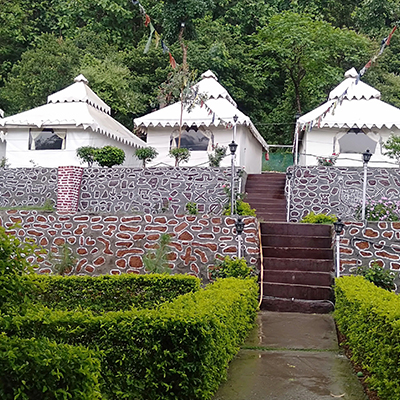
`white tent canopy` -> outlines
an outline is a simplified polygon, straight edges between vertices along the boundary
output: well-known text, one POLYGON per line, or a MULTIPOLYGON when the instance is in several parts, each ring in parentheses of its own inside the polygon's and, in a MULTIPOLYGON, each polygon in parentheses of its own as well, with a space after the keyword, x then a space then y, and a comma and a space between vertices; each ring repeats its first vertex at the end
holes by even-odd
POLYGON ((109 115, 111 111, 110 107, 99 98, 87 85, 88 81, 82 74, 75 78, 75 83, 60 91, 48 96, 47 104, 0 120, 0 126, 7 128, 22 126, 43 127, 64 127, 71 126, 82 127, 84 130, 89 128, 95 132, 99 132, 113 139, 132 146, 146 147, 146 143, 140 139, 125 127, 109 115))

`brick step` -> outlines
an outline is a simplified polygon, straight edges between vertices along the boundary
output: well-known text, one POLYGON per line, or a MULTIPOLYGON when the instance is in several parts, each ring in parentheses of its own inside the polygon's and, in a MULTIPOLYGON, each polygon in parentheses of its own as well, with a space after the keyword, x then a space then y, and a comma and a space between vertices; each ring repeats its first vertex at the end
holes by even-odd
POLYGON ((263 255, 264 257, 285 258, 290 258, 294 256, 297 258, 308 259, 333 259, 333 249, 317 248, 309 248, 287 247, 262 246, 263 255))
POLYGON ((276 235, 268 234, 270 235, 262 234, 261 239, 263 246, 274 247, 295 247, 302 248, 300 247, 311 248, 332 248, 332 239, 329 237, 305 236, 283 235, 276 235))
POLYGON ((273 283, 284 283, 293 284, 323 286, 332 286, 334 278, 334 274, 329 272, 303 271, 279 270, 264 270, 264 282, 273 283))
POLYGON ((250 203, 251 208, 254 208, 260 212, 265 213, 271 214, 276 213, 285 214, 286 216, 286 207, 283 207, 279 205, 273 205, 265 207, 263 206, 258 206, 250 203))
POLYGON ((332 287, 328 286, 301 285, 299 284, 272 283, 267 282, 263 284, 264 290, 264 295, 268 296, 284 298, 290 298, 308 300, 328 300, 333 301, 334 297, 333 291, 332 287))
POLYGON ((295 312, 311 314, 323 314, 330 313, 334 311, 334 305, 331 301, 327 300, 308 300, 292 299, 280 298, 268 296, 264 296, 260 309, 265 311, 286 312, 295 312))
POLYGON ((284 223, 279 224, 261 223, 261 232, 264 234, 287 235, 308 236, 324 236, 331 237, 332 227, 331 225, 315 224, 284 223))
POLYGON ((286 220, 286 212, 284 213, 269 213, 258 210, 260 211, 256 211, 257 217, 259 221, 263 221, 272 223, 279 222, 277 223, 285 222, 286 220))
POLYGON ((263 192, 279 192, 284 193, 284 191, 285 185, 277 182, 278 183, 272 183, 268 182, 262 183, 257 183, 253 182, 255 183, 246 183, 245 189, 249 192, 259 190, 263 192))
POLYGON ((270 196, 266 195, 262 195, 246 194, 245 199, 245 201, 250 202, 266 203, 273 202, 277 202, 282 203, 286 205, 286 199, 284 196, 278 195, 272 195, 270 196))
POLYGON ((314 259, 282 258, 264 257, 263 262, 263 266, 264 270, 280 270, 303 271, 333 272, 334 272, 334 265, 333 260, 329 259, 328 260, 320 259, 314 259))

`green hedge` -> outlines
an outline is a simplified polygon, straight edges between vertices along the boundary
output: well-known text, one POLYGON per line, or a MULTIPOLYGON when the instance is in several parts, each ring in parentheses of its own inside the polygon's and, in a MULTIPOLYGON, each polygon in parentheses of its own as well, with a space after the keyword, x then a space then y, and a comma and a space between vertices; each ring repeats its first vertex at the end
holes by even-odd
POLYGON ((23 316, 17 316, 12 319, 0 319, 0 325, 8 334, 23 337, 46 337, 52 340, 75 344, 80 344, 103 351, 102 363, 103 391, 108 399, 156 400, 209 399, 225 376, 228 363, 238 351, 239 346, 254 323, 257 305, 258 286, 254 280, 229 278, 217 282, 197 292, 186 294, 153 310, 135 310, 94 315, 89 311, 54 311, 43 308, 31 309, 23 316))
POLYGON ((383 289, 379 288, 360 276, 341 277, 336 280, 336 297, 335 318, 339 329, 346 337, 353 354, 353 359, 372 374, 368 380, 370 387, 377 391, 379 396, 383 400, 400 399, 400 299, 398 295, 383 289))
POLYGON ((84 276, 74 276, 66 277, 58 276, 28 275, 26 279, 34 282, 37 290, 31 294, 34 300, 54 309, 66 310, 83 309, 88 309, 95 312, 129 310, 132 306, 138 308, 153 308, 160 304, 192 291, 198 291, 200 287, 200 280, 192 276, 182 275, 166 275, 158 274, 140 275, 125 274, 118 276, 100 276, 96 277, 84 276))
POLYGON ((56 399, 93 400, 101 398, 99 379, 100 375, 100 360, 95 356, 95 352, 82 347, 55 343, 45 339, 31 339, 9 338, 4 335, 0 335, 0 399, 5 400, 12 400, 16 399, 27 400, 49 400, 56 399))

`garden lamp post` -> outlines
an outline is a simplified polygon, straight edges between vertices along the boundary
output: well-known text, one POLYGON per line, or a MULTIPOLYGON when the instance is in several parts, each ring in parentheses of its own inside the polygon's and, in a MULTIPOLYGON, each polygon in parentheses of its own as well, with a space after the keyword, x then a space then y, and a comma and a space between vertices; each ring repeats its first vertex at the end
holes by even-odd
POLYGON ((365 222, 365 216, 366 200, 367 180, 367 165, 370 160, 372 155, 369 150, 365 150, 367 151, 363 153, 363 165, 364 169, 363 188, 362 207, 362 221, 365 222))
POLYGON ((241 217, 239 215, 235 223, 235 226, 237 235, 238 245, 237 258, 240 259, 241 257, 241 246, 242 234, 244 229, 244 225, 245 225, 241 217))
POLYGON ((234 123, 233 128, 233 141, 237 140, 236 139, 236 125, 237 127, 238 116, 235 114, 233 118, 234 123))
POLYGON ((293 174, 292 171, 288 170, 286 173, 287 186, 288 190, 287 197, 287 213, 286 218, 287 222, 289 222, 290 216, 291 195, 291 179, 293 174))
POLYGON ((229 145, 229 147, 231 154, 231 216, 235 215, 234 214, 234 177, 235 173, 234 158, 236 150, 238 146, 233 140, 232 141, 229 145))
POLYGON ((334 226, 336 237, 336 278, 340 278, 340 236, 342 232, 344 227, 344 223, 342 222, 340 218, 338 218, 337 222, 334 222, 334 226))

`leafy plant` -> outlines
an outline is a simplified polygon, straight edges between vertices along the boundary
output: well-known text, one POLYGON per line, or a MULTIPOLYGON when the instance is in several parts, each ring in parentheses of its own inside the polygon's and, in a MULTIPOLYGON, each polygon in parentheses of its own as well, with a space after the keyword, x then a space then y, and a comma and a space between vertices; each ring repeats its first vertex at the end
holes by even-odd
POLYGON ((74 257, 73 252, 69 246, 65 243, 58 248, 58 253, 56 254, 50 252, 48 257, 50 262, 53 266, 54 271, 58 274, 63 276, 70 273, 72 271, 76 264, 77 259, 74 257))
POLYGON ((177 168, 180 164, 181 163, 187 163, 189 160, 190 156, 190 152, 188 149, 184 148, 174 148, 169 151, 169 155, 171 158, 175 158, 175 165, 177 168))
POLYGON ((317 157, 317 161, 319 166, 332 166, 336 163, 338 156, 337 154, 333 153, 332 156, 328 157, 317 157))
POLYGON ((217 143, 213 148, 213 150, 214 154, 210 154, 208 155, 210 167, 220 167, 220 164, 222 160, 226 155, 227 147, 225 146, 219 146, 217 143))
POLYGON ((303 218, 300 222, 301 223, 316 224, 332 224, 337 221, 337 217, 334 215, 329 215, 321 213, 317 214, 315 214, 312 210, 309 214, 304 217, 303 218))
POLYGON ((81 160, 81 163, 86 162, 88 163, 88 167, 92 167, 93 164, 95 160, 95 156, 97 151, 98 151, 98 148, 90 146, 82 146, 77 149, 76 152, 77 157, 81 160))
POLYGON ((395 289, 394 279, 395 281, 395 274, 389 270, 385 269, 381 266, 375 261, 369 266, 364 266, 358 267, 356 273, 362 276, 369 281, 373 283, 377 286, 390 291, 395 289))
POLYGON ((223 261, 217 261, 215 264, 215 268, 210 270, 210 274, 212 279, 214 280, 218 278, 227 278, 231 277, 238 278, 247 278, 255 275, 255 268, 247 265, 245 258, 237 258, 233 259, 227 255, 223 261))
MULTIPOLYGON (((400 221, 400 201, 395 201, 389 200, 385 197, 383 197, 379 200, 370 200, 366 202, 365 211, 365 216, 366 220, 371 221, 400 221)), ((362 211, 362 207, 363 206, 359 205, 356 211, 356 218, 360 219, 362 211)))
MULTIPOLYGON (((244 216, 251 216, 256 217, 256 210, 251 208, 250 204, 239 199, 235 203, 235 207, 234 214, 244 216)), ((226 204, 224 208, 223 215, 227 215, 225 216, 231 215, 231 204, 230 202, 226 204)))
POLYGON ((125 158, 125 154, 123 150, 113 146, 105 146, 96 151, 94 156, 94 160, 102 167, 108 167, 110 168, 115 165, 120 165, 124 162, 125 158))
POLYGON ((169 234, 163 233, 161 235, 156 249, 150 251, 143 256, 143 263, 147 271, 151 273, 170 273, 170 269, 168 264, 169 244, 171 242, 171 238, 169 234))
POLYGON ((384 148, 388 150, 388 151, 383 154, 387 155, 390 159, 395 159, 398 164, 400 164, 400 138, 399 136, 391 135, 387 142, 384 144, 384 148))
POLYGON ((146 162, 150 162, 158 156, 158 153, 156 149, 152 147, 144 147, 136 149, 135 154, 136 157, 143 162, 143 168, 146 168, 146 162))
POLYGON ((54 201, 47 197, 42 207, 41 206, 41 210, 49 212, 53 212, 54 210, 54 201))
POLYGON ((2 157, 0 161, 0 169, 8 169, 10 167, 10 163, 8 163, 8 159, 6 157, 2 157))
POLYGON ((185 206, 185 207, 189 214, 194 215, 198 215, 198 208, 196 203, 192 202, 188 202, 185 206))

